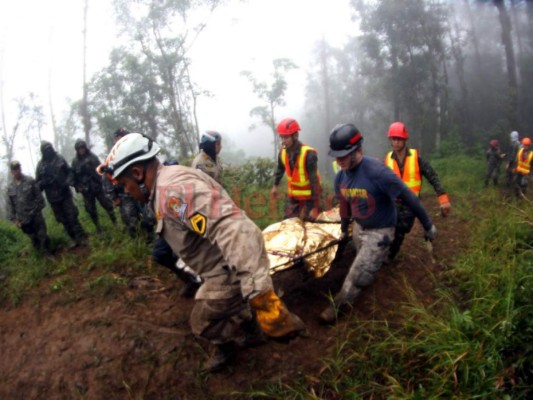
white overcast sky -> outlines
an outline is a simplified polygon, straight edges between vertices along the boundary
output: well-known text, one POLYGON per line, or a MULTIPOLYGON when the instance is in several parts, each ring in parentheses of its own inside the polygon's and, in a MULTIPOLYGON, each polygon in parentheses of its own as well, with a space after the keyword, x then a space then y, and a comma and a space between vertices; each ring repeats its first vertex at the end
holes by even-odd
MULTIPOLYGON (((207 26, 191 49, 193 79, 200 87, 213 93, 213 97, 200 99, 198 109, 201 130, 214 129, 226 134, 246 148, 248 155, 272 155, 269 146, 254 146, 265 132, 260 130, 249 132, 247 127, 254 122, 249 116, 249 110, 258 104, 246 79, 240 76, 241 70, 251 70, 259 76, 265 76, 271 69, 273 59, 283 57, 291 58, 300 68, 288 74, 289 88, 286 109, 281 110, 279 117, 303 115, 304 83, 313 44, 323 36, 333 45, 341 45, 354 30, 348 0, 231 0, 228 5, 217 9, 207 21, 207 26)), ((48 75, 51 70, 52 95, 56 116, 66 109, 66 99, 80 99, 82 94, 82 58, 83 0, 1 0, 0 5, 0 70, 4 84, 4 102, 8 110, 14 99, 34 91, 47 107, 48 92, 48 75)), ((105 66, 110 49, 117 43, 111 6, 107 0, 89 0, 88 76, 105 66)), ((7 114, 8 130, 15 123, 14 116, 7 114)), ((44 136, 51 139, 51 127, 45 127, 44 136)), ((23 152, 22 143, 18 143, 16 156, 23 152)))

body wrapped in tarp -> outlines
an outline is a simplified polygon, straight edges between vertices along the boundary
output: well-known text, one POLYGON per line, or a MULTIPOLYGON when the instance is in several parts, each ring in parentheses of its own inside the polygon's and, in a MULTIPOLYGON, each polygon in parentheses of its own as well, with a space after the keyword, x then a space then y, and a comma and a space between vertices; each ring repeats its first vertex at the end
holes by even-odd
POLYGON ((291 218, 271 225, 263 230, 265 244, 270 263, 270 270, 271 274, 290 268, 302 260, 307 268, 316 278, 323 276, 328 271, 335 256, 338 246, 338 240, 341 235, 339 209, 335 208, 321 213, 314 222, 303 221, 298 218, 291 218))

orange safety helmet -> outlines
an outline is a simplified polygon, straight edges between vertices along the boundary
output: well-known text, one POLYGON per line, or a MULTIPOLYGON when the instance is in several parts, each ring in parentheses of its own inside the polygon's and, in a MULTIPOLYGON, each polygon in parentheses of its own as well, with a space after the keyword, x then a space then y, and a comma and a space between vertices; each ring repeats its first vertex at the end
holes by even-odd
POLYGON ((388 137, 391 138, 398 138, 406 140, 409 138, 408 130, 402 122, 395 122, 390 125, 388 132, 388 137))
POLYGON ((531 139, 528 137, 524 137, 522 140, 522 144, 525 146, 530 146, 531 144, 531 139))
POLYGON ((291 135, 300 131, 300 127, 298 123, 295 119, 291 118, 286 118, 279 122, 277 126, 277 130, 278 134, 283 135, 291 135))

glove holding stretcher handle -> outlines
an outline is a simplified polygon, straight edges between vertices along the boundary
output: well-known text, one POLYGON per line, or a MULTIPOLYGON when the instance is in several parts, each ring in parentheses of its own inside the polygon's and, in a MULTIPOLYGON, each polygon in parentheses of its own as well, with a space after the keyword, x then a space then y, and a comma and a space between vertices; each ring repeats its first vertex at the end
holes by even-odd
POLYGON ((425 239, 432 242, 434 241, 437 235, 437 229, 435 225, 433 223, 430 228, 430 229, 425 231, 425 239))
POLYGON ((286 306, 273 290, 266 290, 252 298, 249 302, 251 306, 255 311, 258 324, 265 334, 269 336, 279 338, 299 333, 305 330, 305 325, 299 317, 288 310, 286 306))

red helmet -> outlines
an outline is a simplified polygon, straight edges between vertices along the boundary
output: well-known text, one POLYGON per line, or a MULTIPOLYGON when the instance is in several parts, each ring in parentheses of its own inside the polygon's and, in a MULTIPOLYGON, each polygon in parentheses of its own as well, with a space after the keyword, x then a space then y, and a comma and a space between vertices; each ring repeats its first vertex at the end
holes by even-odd
POLYGON ((499 143, 498 140, 494 139, 490 141, 490 145, 492 148, 496 148, 499 147, 499 143))
POLYGON ((522 144, 525 146, 530 146, 531 144, 531 139, 528 137, 524 137, 522 140, 522 144))
POLYGON ((277 126, 277 130, 278 134, 283 135, 291 135, 300 131, 300 127, 298 123, 295 119, 291 118, 284 118, 277 126))
POLYGON ((402 122, 395 122, 390 125, 388 132, 388 137, 391 138, 398 138, 406 140, 409 138, 408 130, 402 122))

